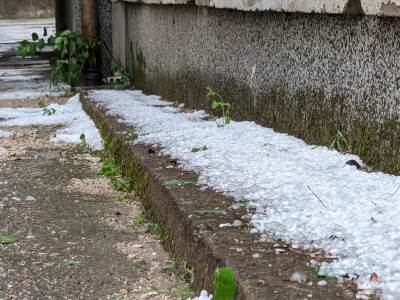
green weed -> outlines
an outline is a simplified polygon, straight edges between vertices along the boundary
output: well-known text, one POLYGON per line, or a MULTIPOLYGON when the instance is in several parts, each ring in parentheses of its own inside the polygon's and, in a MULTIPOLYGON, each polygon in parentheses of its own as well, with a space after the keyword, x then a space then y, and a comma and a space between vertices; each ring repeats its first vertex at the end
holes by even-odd
POLYGON ((330 148, 335 149, 340 152, 343 153, 351 153, 351 148, 349 144, 343 134, 338 130, 336 134, 333 138, 331 145, 330 143, 330 148))
POLYGON ((44 100, 40 99, 37 103, 37 105, 40 109, 41 107, 43 111, 43 116, 50 116, 55 114, 56 112, 57 111, 53 108, 50 108, 50 109, 46 107, 48 106, 44 100))
POLYGON ((211 106, 212 110, 215 110, 220 109, 222 113, 222 124, 217 123, 218 127, 223 127, 224 129, 225 125, 232 123, 231 122, 231 116, 230 114, 231 104, 225 101, 222 96, 210 88, 209 87, 207 88, 208 94, 207 92, 207 97, 211 102, 211 106))

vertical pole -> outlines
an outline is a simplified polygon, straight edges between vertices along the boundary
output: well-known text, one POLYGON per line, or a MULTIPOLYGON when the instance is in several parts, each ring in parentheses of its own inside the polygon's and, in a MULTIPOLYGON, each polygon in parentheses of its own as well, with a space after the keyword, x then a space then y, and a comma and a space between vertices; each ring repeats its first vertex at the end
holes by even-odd
MULTIPOLYGON (((97 41, 97 0, 81 0, 81 33, 84 38, 91 42, 97 41)), ((97 60, 96 53, 91 53, 91 57, 89 57, 88 65, 83 74, 84 78, 84 84, 89 86, 93 85, 97 85, 101 83, 102 76, 96 62, 97 60)))
POLYGON ((92 42, 97 40, 97 1, 95 0, 81 0, 81 28, 82 36, 92 42))
POLYGON ((65 5, 65 0, 54 0, 55 2, 55 10, 56 28, 56 32, 60 32, 66 30, 67 25, 66 24, 65 5))

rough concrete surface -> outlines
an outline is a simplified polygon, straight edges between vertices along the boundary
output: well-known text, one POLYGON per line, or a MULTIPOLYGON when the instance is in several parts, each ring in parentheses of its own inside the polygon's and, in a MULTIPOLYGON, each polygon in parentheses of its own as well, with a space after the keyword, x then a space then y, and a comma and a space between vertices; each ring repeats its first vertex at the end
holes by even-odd
POLYGON ((358 15, 362 14, 388 16, 400 16, 400 0, 382 0, 378 1, 374 0, 302 0, 220 0, 134 0, 122 0, 126 2, 152 4, 195 4, 199 6, 205 6, 226 9, 233 9, 245 11, 267 11, 288 12, 311 13, 336 14, 343 14, 358 15))
POLYGON ((116 201, 120 193, 113 191, 108 180, 94 176, 100 167, 100 158, 89 153, 76 152, 71 146, 52 144, 48 141, 55 129, 43 127, 26 127, 22 128, 1 128, 14 132, 13 136, 6 139, 0 139, 0 147, 5 148, 6 154, 0 157, 0 235, 18 235, 19 241, 8 245, 0 245, 0 299, 179 299, 184 293, 188 293, 188 288, 165 268, 169 258, 156 239, 149 234, 143 227, 132 227, 132 221, 140 210, 139 202, 135 200, 125 203, 116 201))

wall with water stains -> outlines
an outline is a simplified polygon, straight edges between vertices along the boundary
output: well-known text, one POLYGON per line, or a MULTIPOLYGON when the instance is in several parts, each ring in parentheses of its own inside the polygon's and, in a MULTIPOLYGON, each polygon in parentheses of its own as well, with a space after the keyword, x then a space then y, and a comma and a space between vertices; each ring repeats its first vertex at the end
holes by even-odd
POLYGON ((398 118, 400 103, 399 75, 400 65, 400 18, 364 15, 286 13, 269 11, 248 11, 233 9, 217 9, 205 6, 191 5, 152 5, 137 3, 125 3, 124 18, 114 15, 114 21, 119 26, 118 33, 127 40, 115 51, 124 58, 133 75, 135 86, 149 93, 161 94, 165 99, 184 102, 190 107, 209 110, 210 105, 206 97, 206 87, 211 87, 220 92, 233 106, 233 118, 237 120, 250 120, 299 137, 312 144, 328 145, 336 131, 340 130, 346 135, 355 153, 361 155, 365 162, 374 168, 396 173, 400 172, 400 129, 398 118))

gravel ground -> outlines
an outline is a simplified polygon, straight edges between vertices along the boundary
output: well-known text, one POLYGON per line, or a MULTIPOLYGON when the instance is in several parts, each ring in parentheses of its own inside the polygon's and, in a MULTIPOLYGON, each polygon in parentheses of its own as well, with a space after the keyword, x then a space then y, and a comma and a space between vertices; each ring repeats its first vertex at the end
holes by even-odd
POLYGON ((132 199, 126 203, 115 201, 121 194, 112 189, 108 180, 96 175, 101 165, 100 158, 92 153, 83 153, 68 145, 49 143, 50 138, 57 127, 36 127, 4 127, 0 129, 13 133, 10 137, 0 138, 0 184, 0 299, 184 299, 190 294, 187 285, 176 277, 171 271, 172 262, 155 237, 151 235, 143 225, 133 225, 132 221, 141 212, 138 199, 132 199), (17 241, 6 243, 3 239, 14 235, 17 241))

